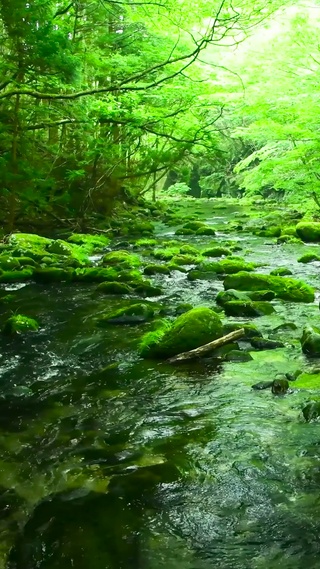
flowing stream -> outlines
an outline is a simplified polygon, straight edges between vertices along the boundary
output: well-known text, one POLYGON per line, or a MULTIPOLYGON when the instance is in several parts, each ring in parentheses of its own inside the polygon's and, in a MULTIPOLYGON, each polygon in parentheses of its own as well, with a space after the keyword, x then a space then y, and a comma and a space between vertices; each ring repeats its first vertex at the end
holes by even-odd
MULTIPOLYGON (((249 351, 254 359, 244 362, 225 362, 208 358, 198 362, 174 366, 167 363, 139 359, 135 345, 151 324, 97 328, 94 323, 96 313, 123 301, 95 295, 95 285, 35 285, 2 285, 2 293, 13 294, 9 309, 38 319, 41 332, 13 340, 1 337, 0 362, 1 391, 0 408, 0 568, 21 569, 252 569, 318 569, 320 549, 320 447, 319 422, 305 423, 300 410, 311 397, 310 393, 297 390, 278 398, 269 391, 252 391, 251 386, 258 381, 273 380, 277 374, 315 368, 318 361, 307 361, 301 351, 299 340, 304 323, 319 321, 318 300, 312 305, 275 302, 276 314, 251 319, 266 336, 284 341, 287 347, 264 351, 249 351)), ((266 263, 259 271, 267 273, 278 265, 290 268, 295 276, 317 287, 320 263, 300 264, 296 260, 307 248, 301 244, 276 245, 274 241, 243 233, 227 232, 228 223, 242 217, 244 211, 239 205, 216 210, 212 201, 198 206, 199 216, 218 230, 219 240, 237 241, 246 260, 266 263)), ((165 287, 165 296, 148 300, 168 305, 188 301, 195 306, 215 306, 214 297, 223 287, 222 280, 189 282, 183 273, 173 272, 171 276, 158 276, 154 279, 165 287)), ((158 242, 174 238, 174 228, 157 225, 158 242)), ((185 237, 180 241, 197 245, 212 242, 213 238, 185 237)), ((9 315, 7 304, 1 308, 3 316, 9 315)))

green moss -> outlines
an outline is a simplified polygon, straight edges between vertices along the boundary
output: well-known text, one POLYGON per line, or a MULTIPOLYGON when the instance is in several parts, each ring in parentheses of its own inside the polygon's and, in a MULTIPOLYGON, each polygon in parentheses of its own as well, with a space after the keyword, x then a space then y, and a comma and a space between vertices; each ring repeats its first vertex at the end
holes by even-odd
POLYGON ((183 236, 194 235, 195 232, 192 230, 190 229, 180 228, 176 230, 175 235, 179 235, 183 236))
POLYGON ((302 241, 307 242, 320 242, 320 222, 299 222, 296 227, 296 234, 300 237, 302 241))
POLYGON ((300 263, 309 263, 315 261, 320 261, 320 256, 315 253, 311 252, 310 252, 301 256, 297 261, 300 263))
POLYGON ((168 358, 182 352, 196 348, 222 336, 222 325, 219 316, 212 310, 208 308, 195 308, 178 317, 170 326, 166 325, 161 327, 158 331, 150 333, 142 338, 139 349, 142 357, 149 358, 168 358))
POLYGON ((215 235, 216 233, 214 229, 212 227, 208 226, 205 226, 198 229, 197 228, 196 235, 199 236, 206 236, 215 235))
POLYGON ((29 257, 17 257, 17 261, 18 261, 21 267, 27 266, 32 267, 36 267, 37 265, 36 261, 35 261, 29 257))
POLYGON ((316 390, 320 390, 320 375, 319 373, 313 374, 305 373, 301 373, 298 377, 294 385, 295 388, 301 389, 316 390))
POLYGON ((179 248, 177 247, 169 247, 165 249, 155 249, 152 254, 156 259, 163 260, 171 260, 175 255, 179 254, 179 248))
POLYGON ((223 306, 224 310, 227 316, 242 317, 255 317, 259 316, 272 314, 275 310, 273 306, 269 302, 257 301, 248 301, 236 300, 227 302, 223 306))
POLYGON ((101 264, 104 265, 117 265, 122 267, 120 268, 126 268, 130 269, 139 267, 141 265, 141 261, 137 255, 131 254, 126 251, 118 250, 120 251, 115 251, 107 253, 102 259, 101 264))
POLYGON ((34 272, 32 268, 25 268, 20 270, 14 271, 0 271, 0 283, 20 282, 21 281, 28 280, 32 279, 33 275, 33 271, 34 272))
POLYGON ((196 264, 201 261, 198 256, 189 254, 182 254, 178 255, 175 255, 172 259, 172 263, 179 266, 194 264, 196 264))
POLYGON ((150 247, 155 247, 153 246, 157 245, 157 241, 154 239, 144 238, 136 241, 135 246, 139 247, 143 247, 147 248, 150 247))
POLYGON ((98 283, 106 281, 111 282, 126 282, 130 284, 133 281, 141 281, 142 279, 140 272, 135 270, 127 271, 124 270, 120 271, 113 267, 104 268, 100 267, 95 267, 91 268, 83 268, 74 270, 73 279, 74 281, 85 282, 98 282, 98 283))
POLYGON ((38 331, 39 325, 37 321, 33 319, 21 314, 17 314, 17 315, 10 317, 5 323, 2 330, 5 335, 13 335, 18 333, 20 334, 25 333, 31 331, 38 331))
POLYGON ((288 236, 293 235, 291 236, 296 236, 296 225, 291 225, 287 226, 283 226, 281 230, 281 235, 285 235, 288 236))
POLYGON ((226 291, 220 291, 215 299, 218 305, 224 306, 227 302, 235 301, 250 302, 250 299, 251 300, 249 296, 246 292, 239 291, 232 289, 230 289, 226 291))
POLYGON ((188 270, 183 267, 184 266, 180 266, 172 262, 169 262, 167 266, 170 271, 178 271, 184 273, 188 272, 186 271, 188 270))
POLYGON ((103 282, 98 285, 98 286, 96 290, 99 292, 112 295, 120 295, 129 294, 133 292, 133 289, 128 285, 123 283, 117 282, 103 282))
POLYGON ((108 237, 102 235, 98 236, 99 235, 83 234, 71 234, 67 240, 69 242, 81 246, 81 249, 89 255, 97 251, 99 251, 110 244, 110 240, 108 237))
POLYGON ((320 329, 315 327, 307 326, 303 330, 302 338, 300 340, 303 353, 312 357, 320 357, 320 329))
POLYGON ((231 259, 225 259, 220 261, 214 262, 204 262, 199 265, 198 269, 203 272, 213 272, 219 274, 232 274, 237 273, 240 271, 252 271, 256 268, 256 264, 247 262, 243 259, 239 259, 235 260, 231 259))
POLYGON ((210 247, 212 248, 205 249, 202 253, 203 256, 208 257, 215 257, 228 256, 232 254, 231 250, 225 247, 210 247))
POLYGON ((256 232, 259 236, 268 237, 280 237, 281 233, 281 227, 276 225, 275 226, 271 226, 265 230, 257 231, 256 232))
POLYGON ((233 275, 229 275, 225 278, 224 285, 225 289, 236 289, 245 291, 264 290, 268 289, 274 292, 278 298, 294 302, 314 302, 314 289, 302 281, 290 278, 243 272, 238 273, 233 275))
POLYGON ((178 305, 175 310, 175 315, 178 316, 193 309, 195 307, 189 303, 182 303, 178 305))
POLYGON ((201 228, 206 227, 206 224, 204 222, 196 221, 190 221, 186 223, 183 226, 184 229, 189 229, 193 231, 194 232, 201 228))
POLYGON ((199 255, 199 251, 196 247, 189 245, 183 245, 180 249, 179 253, 182 255, 190 255, 197 256, 199 255))
POLYGON ((297 243, 301 243, 301 240, 291 235, 284 235, 286 234, 282 235, 277 239, 277 243, 280 244, 287 243, 292 244, 297 243))
POLYGON ((281 276, 292 275, 292 271, 289 269, 285 267, 280 267, 273 269, 270 273, 270 275, 279 276, 281 276))
POLYGON ((150 264, 151 265, 147 265, 144 269, 144 274, 149 275, 162 274, 166 274, 166 275, 170 274, 170 270, 166 265, 150 264))
POLYGON ((20 263, 18 259, 18 258, 7 255, 0 255, 0 269, 4 271, 8 270, 9 271, 17 269, 21 268, 20 267, 20 263))
POLYGON ((139 324, 147 321, 148 320, 152 319, 154 315, 154 311, 153 307, 148 304, 136 303, 129 306, 112 311, 108 311, 101 317, 97 321, 97 325, 100 327, 104 327, 110 324, 139 324))
POLYGON ((247 293, 246 293, 251 300, 258 301, 268 301, 273 300, 276 296, 276 294, 272 291, 265 290, 267 291, 261 290, 263 291, 247 291, 247 293))
POLYGON ((137 294, 142 296, 149 297, 161 296, 163 293, 163 291, 161 287, 152 285, 149 281, 144 281, 134 286, 135 292, 137 294))
POLYGON ((68 282, 72 280, 74 272, 72 269, 66 269, 55 267, 49 267, 43 268, 35 269, 33 277, 35 281, 40 283, 63 282, 68 282))
POLYGON ((36 261, 41 260, 47 253, 46 247, 49 246, 52 240, 35 234, 15 233, 10 236, 8 243, 12 251, 12 255, 16 257, 26 256, 30 257, 36 261))
POLYGON ((83 250, 81 246, 58 239, 59 240, 52 241, 46 246, 46 250, 51 254, 61 256, 73 262, 73 266, 84 266, 89 264, 89 259, 87 253, 83 250))

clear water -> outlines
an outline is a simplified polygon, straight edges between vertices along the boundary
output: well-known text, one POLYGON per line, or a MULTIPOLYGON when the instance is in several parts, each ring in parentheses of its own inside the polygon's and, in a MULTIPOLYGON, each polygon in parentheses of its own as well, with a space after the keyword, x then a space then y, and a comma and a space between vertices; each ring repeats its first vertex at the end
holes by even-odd
MULTIPOLYGON (((274 397, 270 391, 254 392, 250 385, 289 371, 313 368, 318 362, 304 360, 298 339, 304 323, 319 321, 319 304, 305 305, 275 302, 275 315, 255 319, 255 323, 267 336, 285 341, 286 348, 252 353, 253 361, 242 363, 209 360, 176 366, 161 362, 140 360, 135 349, 140 337, 151 326, 96 328, 95 317, 101 310, 122 301, 94 295, 94 286, 44 286, 29 284, 23 287, 1 287, 14 296, 9 309, 37 318, 41 324, 40 333, 11 341, 1 338, 0 355, 1 398, 0 403, 0 568, 21 569, 227 569, 319 569, 320 502, 319 498, 320 432, 318 423, 304 423, 300 410, 312 394, 296 390, 283 397, 274 397), (297 330, 275 330, 283 322, 295 322, 297 330)), ((247 234, 228 233, 228 222, 234 218, 235 207, 215 212, 212 205, 203 204, 201 215, 219 230, 220 240, 237 240, 246 252, 246 258, 267 263, 261 270, 267 272, 277 266, 288 266, 295 275, 317 286, 319 269, 318 264, 301 265, 295 261, 305 249, 304 245, 277 246, 273 242, 247 234)), ((222 287, 222 281, 189 283, 181 272, 169 277, 156 277, 165 287, 165 297, 150 301, 170 303, 191 302, 195 305, 214 306, 215 295, 222 287)), ((159 240, 168 239, 173 230, 159 225, 159 240)), ((188 243, 204 243, 204 238, 183 238, 188 243)), ((8 304, 1 307, 3 318, 8 315, 8 304)))

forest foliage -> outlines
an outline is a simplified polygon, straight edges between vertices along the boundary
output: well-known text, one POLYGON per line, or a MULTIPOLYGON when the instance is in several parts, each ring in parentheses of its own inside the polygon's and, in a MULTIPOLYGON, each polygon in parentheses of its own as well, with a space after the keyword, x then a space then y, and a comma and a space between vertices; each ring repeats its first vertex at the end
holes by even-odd
POLYGON ((158 0, 17 0, 13 3, 0 0, 0 126, 1 217, 11 228, 29 218, 84 218, 92 214, 109 215, 117 199, 129 201, 136 197, 176 188, 178 196, 189 192, 201 196, 284 193, 292 191, 316 191, 320 170, 318 163, 318 115, 317 78, 320 59, 317 40, 319 22, 311 8, 284 0, 238 0, 236 7, 231 0, 158 0))

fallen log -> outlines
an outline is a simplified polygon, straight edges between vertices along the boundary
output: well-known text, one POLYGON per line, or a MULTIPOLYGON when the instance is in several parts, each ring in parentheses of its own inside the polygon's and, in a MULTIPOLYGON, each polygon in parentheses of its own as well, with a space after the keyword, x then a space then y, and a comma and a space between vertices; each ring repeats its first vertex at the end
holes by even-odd
POLYGON ((217 339, 209 343, 192 350, 180 353, 173 357, 167 360, 170 363, 174 363, 184 361, 203 356, 209 352, 214 350, 237 339, 241 338, 245 333, 245 329, 241 328, 217 339))

